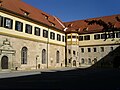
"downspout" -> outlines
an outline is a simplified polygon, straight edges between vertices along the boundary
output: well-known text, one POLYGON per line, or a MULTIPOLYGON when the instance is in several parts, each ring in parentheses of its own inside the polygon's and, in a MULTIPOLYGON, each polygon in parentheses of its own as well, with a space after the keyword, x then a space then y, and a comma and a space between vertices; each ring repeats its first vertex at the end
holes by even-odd
POLYGON ((65 32, 65 67, 67 67, 67 37, 66 30, 68 29, 67 26, 64 30, 65 32))
POLYGON ((48 34, 47 45, 47 69, 48 67, 48 50, 49 46, 48 48, 49 40, 49 27, 48 29, 48 34))

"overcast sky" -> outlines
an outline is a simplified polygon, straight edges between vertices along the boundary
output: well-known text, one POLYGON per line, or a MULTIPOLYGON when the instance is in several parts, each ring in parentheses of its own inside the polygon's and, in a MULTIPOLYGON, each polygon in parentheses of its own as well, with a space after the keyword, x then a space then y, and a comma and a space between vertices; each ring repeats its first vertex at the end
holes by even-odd
POLYGON ((61 19, 61 20, 65 22, 70 21, 86 19, 91 18, 103 16, 113 15, 116 14, 120 14, 120 0, 22 0, 25 2, 39 9, 43 10, 43 11, 48 13, 49 14, 56 16, 61 19))

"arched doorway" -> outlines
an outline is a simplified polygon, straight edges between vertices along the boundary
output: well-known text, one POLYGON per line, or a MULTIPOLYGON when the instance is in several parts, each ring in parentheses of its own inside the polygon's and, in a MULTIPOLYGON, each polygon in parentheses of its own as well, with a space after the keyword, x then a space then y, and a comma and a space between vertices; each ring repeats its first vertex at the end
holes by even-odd
POLYGON ((1 68, 4 69, 8 69, 8 57, 7 56, 3 56, 1 60, 1 68))
POLYGON ((73 66, 76 66, 76 61, 74 59, 73 64, 73 66))
POLYGON ((119 68, 120 66, 120 56, 116 56, 114 59, 113 64, 113 68, 119 68))

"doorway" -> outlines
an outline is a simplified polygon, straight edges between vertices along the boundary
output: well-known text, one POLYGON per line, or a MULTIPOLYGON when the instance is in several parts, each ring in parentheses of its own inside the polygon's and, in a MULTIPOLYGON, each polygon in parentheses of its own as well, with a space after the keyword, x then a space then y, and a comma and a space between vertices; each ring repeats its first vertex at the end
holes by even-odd
POLYGON ((4 69, 8 69, 8 57, 7 56, 3 56, 1 60, 1 68, 4 69))
POLYGON ((76 66, 76 61, 74 59, 73 64, 73 66, 76 66))

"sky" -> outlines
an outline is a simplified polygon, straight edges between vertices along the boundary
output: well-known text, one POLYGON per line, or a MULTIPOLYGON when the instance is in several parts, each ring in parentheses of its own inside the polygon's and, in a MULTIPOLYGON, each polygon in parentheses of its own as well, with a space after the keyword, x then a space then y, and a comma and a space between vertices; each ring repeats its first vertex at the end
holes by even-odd
POLYGON ((22 0, 25 2, 28 4, 29 4, 47 13, 55 16, 61 19, 62 21, 67 22, 71 21, 80 20, 91 18, 99 17, 103 16, 107 16, 116 14, 120 14, 120 0, 22 0))

